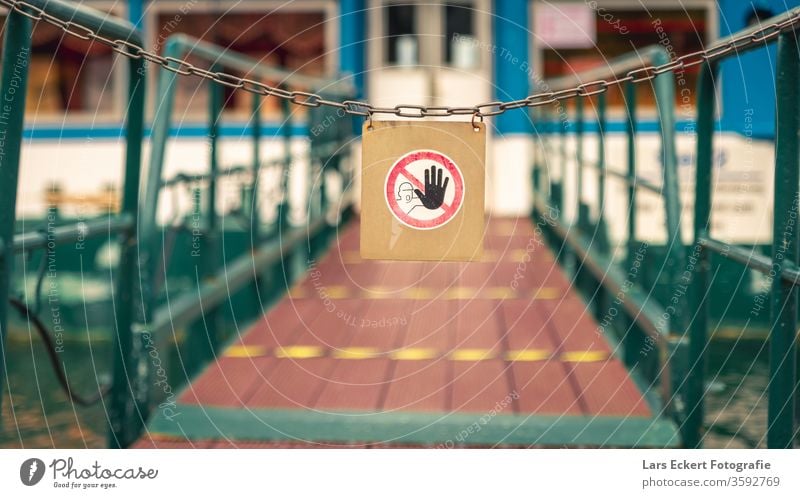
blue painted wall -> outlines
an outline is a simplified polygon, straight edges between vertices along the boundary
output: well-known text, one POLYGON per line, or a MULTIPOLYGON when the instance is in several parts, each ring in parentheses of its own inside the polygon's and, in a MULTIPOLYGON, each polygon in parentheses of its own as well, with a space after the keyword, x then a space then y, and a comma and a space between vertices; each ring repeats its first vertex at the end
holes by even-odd
MULTIPOLYGON (((529 0, 495 0, 493 22, 494 41, 496 46, 494 53, 494 99, 500 101, 522 99, 529 95, 531 84, 528 79, 528 72, 522 69, 532 64, 529 58, 529 42, 531 35, 529 31, 529 0)), ((495 118, 497 135, 512 133, 529 133, 533 127, 524 108, 503 113, 495 118)))
POLYGON ((365 80, 365 57, 366 45, 365 40, 366 36, 365 27, 365 0, 341 0, 340 5, 340 16, 339 20, 340 36, 339 68, 341 73, 351 75, 358 92, 359 96, 363 95, 365 80))
MULTIPOLYGON (((774 84, 776 48, 774 44, 770 47, 746 53, 723 62, 720 67, 722 106, 720 119, 722 130, 750 134, 757 138, 774 138, 775 92, 774 84)), ((800 4, 800 0, 719 0, 719 17, 720 37, 727 36, 746 27, 748 19, 756 8, 767 9, 776 15, 800 4)))
MULTIPOLYGON (((365 84, 365 57, 366 47, 365 0, 341 0, 339 15, 340 44, 339 59, 339 70, 342 75, 350 75, 356 88, 357 98, 361 98, 364 94, 365 84)), ((353 132, 360 135, 361 125, 358 119, 353 121, 353 132)))
POLYGON ((128 0, 128 20, 138 28, 141 30, 143 28, 143 24, 144 4, 146 0, 128 0))

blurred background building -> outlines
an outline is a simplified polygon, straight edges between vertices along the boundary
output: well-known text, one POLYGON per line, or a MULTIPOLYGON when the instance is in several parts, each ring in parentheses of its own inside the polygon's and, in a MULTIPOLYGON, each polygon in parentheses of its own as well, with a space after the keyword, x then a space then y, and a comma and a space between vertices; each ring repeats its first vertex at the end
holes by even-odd
MULTIPOLYGON (((84 2, 111 14, 129 18, 140 26, 149 45, 162 49, 168 35, 183 32, 303 73, 350 77, 363 98, 380 107, 404 104, 460 106, 525 97, 549 78, 585 69, 637 48, 661 42, 673 56, 695 51, 714 40, 800 3, 796 0, 703 0, 593 1, 455 0, 440 2, 404 0, 303 0, 292 2, 242 0, 120 1, 91 0, 84 2)), ((43 213, 42 181, 54 181, 67 192, 94 192, 119 182, 117 165, 121 159, 121 97, 126 68, 108 48, 64 35, 52 25, 38 25, 35 30, 26 136, 31 142, 24 152, 20 196, 20 213, 43 213)), ((746 55, 723 65, 720 89, 721 105, 719 127, 732 135, 722 140, 719 156, 727 162, 735 161, 742 144, 772 139, 774 115, 772 82, 760 76, 772 70, 773 49, 746 55)), ((527 179, 535 144, 529 139, 536 125, 525 111, 515 111, 490 119, 489 178, 488 205, 494 214, 520 214, 530 210, 530 188, 527 179)), ((204 170, 206 160, 193 145, 207 134, 200 118, 207 108, 207 89, 198 78, 182 78, 177 107, 183 111, 175 131, 180 144, 170 150, 170 165, 177 162, 204 170)), ((251 94, 227 91, 223 159, 234 162, 238 157, 236 143, 248 118, 251 94)), ((675 98, 679 119, 690 121, 693 117, 696 72, 689 71, 675 98)), ((262 109, 267 126, 265 142, 277 132, 280 102, 268 98, 262 109)), ((653 119, 639 124, 642 131, 655 131, 657 125, 652 94, 645 84, 640 90, 640 105, 650 108, 653 119)), ((611 135, 623 129, 621 94, 611 92, 611 135)), ((691 135, 678 137, 683 162, 690 165, 691 135)), ((642 146, 642 165, 653 163, 655 154, 642 146)), ((294 131, 300 139, 308 133, 299 123, 294 131)), ((618 148, 612 137, 609 155, 618 148)), ((151 70, 151 91, 156 74, 151 70)))

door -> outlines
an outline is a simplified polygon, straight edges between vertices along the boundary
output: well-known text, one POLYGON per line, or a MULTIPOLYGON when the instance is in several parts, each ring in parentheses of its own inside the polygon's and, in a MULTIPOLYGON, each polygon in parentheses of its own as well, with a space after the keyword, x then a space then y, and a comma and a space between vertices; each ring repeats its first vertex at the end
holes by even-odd
MULTIPOLYGON (((468 106, 491 100, 491 59, 490 0, 453 0, 442 2, 399 0, 372 0, 370 4, 368 58, 368 100, 376 106, 391 107, 400 104, 412 104, 434 106, 468 106)), ((393 117, 381 115, 375 119, 393 119, 393 117)))

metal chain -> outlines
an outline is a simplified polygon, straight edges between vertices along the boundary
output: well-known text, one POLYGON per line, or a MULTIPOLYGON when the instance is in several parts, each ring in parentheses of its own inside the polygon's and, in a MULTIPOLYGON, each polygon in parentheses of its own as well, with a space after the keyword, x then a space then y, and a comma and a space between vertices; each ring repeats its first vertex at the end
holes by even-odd
POLYGON ((462 115, 481 117, 495 116, 513 109, 544 106, 575 98, 583 98, 607 92, 609 88, 626 83, 639 83, 652 80, 662 73, 683 70, 718 59, 730 53, 773 40, 786 31, 795 30, 800 24, 800 10, 782 21, 764 26, 752 33, 732 38, 725 44, 683 55, 664 64, 655 66, 649 65, 629 71, 625 75, 606 80, 591 81, 568 89, 535 93, 523 99, 508 101, 493 101, 467 107, 431 106, 403 104, 392 107, 376 107, 367 102, 352 100, 336 101, 324 99, 320 94, 301 91, 291 91, 254 80, 198 67, 185 60, 158 55, 124 39, 108 39, 89 28, 70 21, 64 21, 23 0, 0 0, 0 4, 33 20, 45 22, 61 29, 67 34, 86 40, 96 41, 129 58, 140 59, 156 64, 169 71, 185 76, 194 75, 233 88, 264 96, 272 96, 287 100, 293 104, 308 107, 328 106, 343 110, 347 114, 366 117, 377 114, 384 114, 408 118, 442 117, 462 115))

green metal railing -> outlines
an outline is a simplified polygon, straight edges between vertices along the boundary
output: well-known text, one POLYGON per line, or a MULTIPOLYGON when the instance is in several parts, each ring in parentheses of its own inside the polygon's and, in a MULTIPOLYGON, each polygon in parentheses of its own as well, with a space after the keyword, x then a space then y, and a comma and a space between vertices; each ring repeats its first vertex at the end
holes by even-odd
MULTIPOLYGON (((348 190, 340 192, 344 199, 332 204, 324 182, 309 180, 308 209, 305 225, 290 224, 287 179, 298 157, 307 161, 318 178, 329 172, 339 173, 346 188, 351 184, 348 170, 343 166, 353 128, 350 116, 339 115, 336 109, 317 108, 309 110, 306 124, 316 130, 306 152, 293 153, 292 121, 288 105, 282 105, 280 135, 274 139, 283 144, 283 157, 265 161, 261 154, 264 138, 260 114, 262 98, 255 95, 248 124, 253 158, 246 166, 220 167, 219 130, 224 107, 221 82, 209 82, 208 137, 209 171, 202 174, 180 174, 164 179, 165 154, 169 141, 177 78, 182 76, 162 68, 159 75, 147 178, 140 179, 145 106, 146 67, 143 58, 129 58, 126 110, 126 151, 122 206, 118 215, 59 226, 46 234, 39 231, 15 234, 15 211, 32 23, 22 12, 10 11, 3 46, 2 95, 10 97, 8 111, 0 120, 0 132, 4 139, 0 165, 0 356, 0 377, 7 371, 4 343, 8 320, 8 302, 15 254, 117 233, 122 254, 115 272, 112 384, 105 400, 110 423, 109 446, 125 447, 137 439, 150 413, 165 397, 154 392, 168 369, 167 350, 180 331, 186 328, 186 345, 180 358, 183 374, 169 383, 177 385, 188 380, 200 367, 215 357, 226 335, 223 312, 235 294, 249 294, 248 310, 236 309, 235 319, 258 316, 265 303, 284 291, 328 241, 336 224, 344 219, 349 209, 348 190), (200 241, 195 286, 175 296, 166 290, 173 247, 165 242, 172 230, 158 225, 159 199, 163 189, 190 187, 195 202, 190 216, 202 220, 192 232, 200 241), (264 168, 280 167, 276 220, 260 220, 259 207, 268 201, 259 197, 259 179, 264 168), (224 245, 226 233, 220 219, 227 214, 246 221, 249 243, 243 252, 231 255, 224 245), (241 178, 241 204, 239 213, 221 213, 217 203, 220 181, 241 178), (160 358, 153 362, 153 350, 160 358)), ((347 84, 293 74, 214 45, 176 34, 166 42, 164 56, 181 57, 188 55, 208 62, 210 67, 231 69, 253 79, 279 81, 287 88, 311 89, 346 99, 353 95, 347 84)), ((132 25, 91 9, 57 0, 30 0, 30 4, 65 22, 73 21, 111 39, 121 39, 142 47, 142 39, 132 25)))
MULTIPOLYGON (((585 104, 578 99, 572 120, 562 106, 557 120, 551 111, 538 110, 535 115, 541 148, 534 165, 535 217, 551 237, 561 263, 574 270, 576 284, 593 306, 597 319, 621 332, 622 351, 627 366, 648 384, 646 390, 660 382, 664 410, 678 422, 685 447, 701 447, 704 434, 704 400, 707 388, 705 362, 710 326, 708 307, 712 253, 762 273, 771 279, 770 302, 771 323, 767 447, 791 448, 797 435, 795 413, 797 381, 796 350, 800 248, 797 229, 797 214, 800 192, 800 161, 797 132, 800 127, 799 56, 796 32, 785 32, 778 39, 776 90, 777 121, 774 214, 772 257, 762 256, 752 248, 737 247, 710 237, 713 140, 716 117, 715 73, 721 60, 764 45, 750 45, 701 65, 697 91, 697 158, 694 213, 694 242, 689 252, 681 240, 680 205, 675 147, 674 74, 665 71, 652 82, 659 122, 662 166, 660 185, 637 176, 636 153, 637 140, 636 93, 633 83, 625 83, 624 94, 627 144, 627 171, 610 170, 605 165, 606 94, 595 95, 590 101, 596 106, 598 158, 593 164, 584 160, 585 104), (670 297, 657 297, 653 290, 635 279, 637 248, 636 198, 638 189, 651 191, 663 199, 667 243, 657 280, 672 289, 670 297), (607 177, 614 177, 627 184, 627 229, 621 251, 608 241, 605 219, 607 177), (570 219, 564 216, 567 167, 569 159, 577 163, 573 192, 577 191, 576 214, 570 219), (598 175, 594 218, 583 194, 584 170, 589 168, 598 175), (609 311, 619 304, 624 312, 609 319, 609 311), (575 140, 576 150, 570 154, 567 140, 575 140), (658 349, 657 361, 648 353, 653 347, 658 349)), ((585 81, 610 80, 644 64, 658 65, 668 62, 667 54, 656 46, 609 62, 604 67, 546 83, 546 90, 557 91, 585 81)), ((732 40, 797 15, 798 8, 715 42, 705 50, 711 54, 722 49, 732 40)))
MULTIPOLYGON (((534 164, 534 216, 537 223, 550 237, 560 263, 572 271, 575 285, 588 299, 598 322, 605 333, 612 328, 621 330, 621 356, 647 393, 660 383, 661 396, 648 396, 655 413, 669 413, 680 422, 685 416, 683 396, 680 380, 685 367, 681 361, 687 345, 682 332, 687 327, 682 305, 662 306, 640 281, 641 254, 649 245, 637 237, 636 209, 638 190, 647 190, 663 199, 667 246, 661 266, 661 278, 672 285, 680 285, 684 248, 680 238, 680 214, 674 124, 674 83, 672 75, 664 73, 656 77, 652 84, 659 119, 662 168, 660 185, 637 174, 636 158, 637 114, 636 82, 628 82, 619 90, 624 92, 627 147, 627 166, 624 172, 606 166, 607 93, 600 93, 590 100, 576 99, 573 114, 562 105, 555 109, 539 109, 533 116, 538 131, 543 133, 536 138, 541 147, 534 164), (609 177, 625 184, 627 197, 627 229, 621 252, 610 241, 606 219, 606 193, 609 177), (594 104, 596 122, 597 160, 586 160, 586 102, 594 104), (597 188, 593 205, 585 192, 587 171, 595 173, 597 188), (574 165, 574 185, 566 183, 570 173, 566 165, 571 161, 574 165), (569 197, 574 197, 573 217, 566 216, 569 197), (618 264, 616 254, 625 252, 624 265, 618 264)), ((541 90, 556 92, 588 81, 609 80, 645 65, 659 65, 670 61, 662 47, 655 46, 608 62, 603 67, 545 82, 541 90)))
MULTIPOLYGON (((118 234, 121 251, 114 295, 115 321, 113 332, 113 379, 107 402, 112 433, 117 437, 112 443, 130 441, 134 435, 124 430, 124 420, 134 416, 129 401, 132 397, 129 380, 133 368, 134 346, 131 330, 137 308, 135 287, 137 263, 136 247, 139 200, 140 169, 144 120, 145 83, 144 60, 131 58, 128 63, 128 90, 125 106, 127 110, 125 128, 126 153, 123 179, 121 212, 118 217, 87 222, 57 229, 59 236, 52 239, 59 244, 73 243, 84 237, 118 234)), ((13 10, 8 13, 5 29, 1 90, 4 101, 9 102, 7 119, 0 120, 0 133, 4 138, 5 156, 0 167, 0 295, 0 385, 7 384, 3 378, 7 370, 7 358, 4 346, 8 322, 8 299, 13 271, 15 253, 31 250, 49 242, 40 234, 15 234, 16 196, 31 45, 32 20, 22 13, 13 10)), ((30 0, 30 4, 47 12, 65 22, 72 21, 91 28, 100 35, 141 45, 141 36, 130 23, 110 17, 103 13, 75 4, 59 0, 30 0)))
MULTIPOLYGON (((767 276, 772 281, 769 296, 770 324, 767 446, 771 448, 791 448, 797 435, 795 427, 795 396, 797 385, 796 354, 796 338, 798 326, 798 295, 800 252, 798 241, 797 213, 800 182, 800 150, 798 146, 798 131, 800 127, 800 97, 798 93, 800 54, 796 32, 782 33, 778 40, 775 87, 776 91, 776 121, 773 216, 772 257, 762 256, 754 251, 713 239, 711 234, 713 141, 716 111, 716 74, 720 59, 702 66, 698 83, 697 137, 697 160, 694 215, 694 245, 697 256, 690 294, 691 313, 694 318, 690 330, 688 397, 687 446, 702 445, 705 384, 705 354, 709 338, 708 298, 712 253, 742 264, 767 276)), ((762 23, 778 22, 798 13, 799 8, 762 23)), ((732 36, 755 32, 759 25, 732 36)), ((727 42, 727 37, 713 45, 720 46, 727 42)), ((724 58, 738 56, 735 52, 724 58)))
MULTIPOLYGON (((200 175, 179 174, 164 180, 165 155, 171 130, 178 73, 160 67, 157 87, 150 162, 145 188, 140 232, 141 272, 158 278, 142 278, 144 282, 166 281, 170 255, 163 251, 157 218, 160 194, 164 189, 181 185, 193 185, 195 213, 203 218, 202 231, 192 230, 202 246, 196 252, 202 255, 194 268, 201 283, 198 288, 168 302, 135 326, 147 339, 155 338, 158 350, 164 350, 179 329, 188 326, 186 355, 180 359, 187 378, 216 356, 221 342, 226 338, 221 321, 222 309, 236 292, 249 286, 258 314, 263 300, 284 291, 305 268, 311 256, 317 254, 329 238, 331 225, 327 219, 329 208, 325 188, 310 189, 307 205, 319 207, 316 212, 309 208, 304 226, 291 226, 289 217, 288 177, 296 156, 292 151, 292 118, 289 106, 283 101, 280 134, 275 138, 282 143, 282 157, 265 161, 261 154, 262 130, 260 114, 262 98, 254 94, 249 124, 252 159, 248 166, 221 168, 219 157, 219 129, 223 114, 223 84, 209 81, 208 135, 209 171, 200 175), (221 253, 224 233, 219 222, 218 180, 244 174, 246 179, 241 191, 241 200, 249 231, 249 250, 237 257, 221 253), (263 222, 258 215, 262 200, 259 195, 259 181, 263 168, 280 167, 276 219, 263 222)), ((170 37, 165 44, 164 56, 179 60, 189 56, 202 60, 214 69, 239 71, 248 77, 281 82, 281 86, 309 88, 340 98, 352 97, 350 87, 334 80, 308 77, 268 66, 259 61, 179 33, 170 37)), ((318 121, 327 123, 326 133, 314 135, 307 158, 311 166, 319 164, 318 175, 324 170, 341 172, 341 161, 349 150, 344 146, 351 137, 352 124, 349 117, 336 115, 336 109, 313 108, 309 112, 308 124, 311 130, 318 121)), ((141 401, 150 411, 160 401, 150 389, 144 389, 141 401)), ((160 289, 146 289, 145 295, 156 296, 160 289)), ((235 311, 238 318, 247 314, 240 308, 235 311)), ((154 308, 152 301, 144 307, 154 308)), ((346 177, 342 183, 350 185, 346 177)), ((344 202, 339 208, 348 208, 344 202)))

